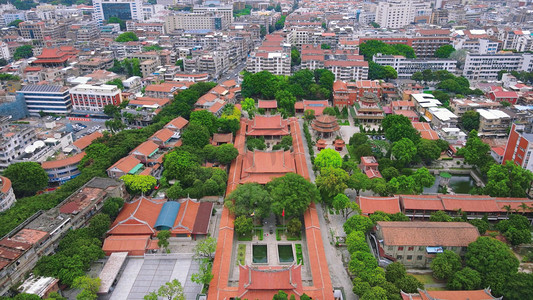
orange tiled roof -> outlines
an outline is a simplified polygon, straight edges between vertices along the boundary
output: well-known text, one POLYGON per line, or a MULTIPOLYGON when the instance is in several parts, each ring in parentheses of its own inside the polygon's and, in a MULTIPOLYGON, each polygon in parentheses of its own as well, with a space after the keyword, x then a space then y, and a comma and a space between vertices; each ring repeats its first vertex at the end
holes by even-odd
POLYGON ((367 215, 372 214, 377 211, 382 211, 386 213, 392 214, 396 213, 401 212, 399 202, 399 196, 387 197, 371 197, 359 196, 357 201, 362 211, 362 213, 367 215))
POLYGON ((421 221, 401 222, 385 222, 381 221, 377 223, 378 231, 381 231, 385 245, 404 246, 451 246, 466 247, 480 236, 476 227, 469 223, 465 222, 425 222, 421 221))
POLYGON ((98 138, 103 137, 103 134, 97 131, 93 133, 85 136, 73 142, 73 145, 77 147, 78 149, 83 150, 91 144, 94 140, 98 138))
POLYGON ((250 151, 245 154, 243 158, 243 165, 241 179, 241 183, 254 182, 262 184, 266 184, 274 178, 279 177, 291 172, 296 172, 294 158, 289 151, 278 151, 270 152, 255 150, 254 152, 250 151))
POLYGON ((134 154, 136 152, 141 154, 147 156, 151 154, 159 148, 159 146, 152 141, 150 140, 149 140, 142 143, 130 152, 130 154, 134 154))
POLYGON ((131 170, 136 166, 142 162, 133 156, 129 155, 125 157, 124 157, 111 166, 108 170, 115 168, 116 168, 123 172, 123 173, 127 173, 131 170))
POLYGON ((421 122, 412 122, 413 127, 419 131, 421 135, 422 138, 432 140, 438 140, 439 138, 437 132, 432 129, 429 123, 421 122))
POLYGON ((184 118, 180 116, 172 120, 165 125, 166 128, 170 128, 172 127, 180 130, 184 128, 190 122, 184 118))
POLYGON ((111 226, 108 232, 109 235, 151 235, 155 234, 154 226, 160 211, 163 205, 166 200, 158 200, 145 197, 138 197, 137 199, 129 203, 125 203, 119 214, 111 226))
POLYGON ((159 130, 151 136, 151 139, 157 139, 163 142, 165 142, 169 140, 174 134, 175 133, 171 130, 167 128, 164 128, 159 130))
POLYGON ((42 168, 45 170, 59 168, 75 164, 78 164, 81 160, 86 154, 85 152, 82 152, 75 155, 63 159, 51 161, 45 161, 41 163, 42 168))

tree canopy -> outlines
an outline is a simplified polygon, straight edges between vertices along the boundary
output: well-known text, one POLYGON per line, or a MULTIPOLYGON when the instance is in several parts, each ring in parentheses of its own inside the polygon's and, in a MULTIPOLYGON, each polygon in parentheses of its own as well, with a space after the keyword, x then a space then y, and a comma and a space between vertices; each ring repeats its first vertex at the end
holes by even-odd
POLYGON ((448 279, 452 278, 457 271, 461 270, 462 266, 461 258, 458 254, 450 250, 446 250, 442 253, 438 253, 435 259, 431 261, 430 266, 433 272, 433 276, 439 279, 448 279))
POLYGON ((13 59, 16 60, 18 60, 24 58, 29 58, 33 56, 33 52, 32 48, 34 48, 30 45, 25 45, 17 48, 16 49, 13 55, 13 59))
POLYGON ((267 184, 266 187, 273 199, 272 210, 276 215, 281 216, 284 210, 286 217, 297 217, 301 216, 312 202, 316 202, 320 199, 320 195, 315 185, 308 181, 300 175, 293 173, 289 173, 282 177, 276 178, 267 184))
POLYGON ((451 45, 444 45, 442 46, 441 46, 435 51, 434 56, 438 58, 449 58, 451 54, 451 53, 455 51, 455 48, 451 45))
POLYGON ((131 32, 125 32, 121 34, 114 40, 117 42, 121 42, 121 43, 125 42, 134 41, 139 41, 139 39, 135 33, 131 32))
POLYGON ((487 174, 488 181, 484 191, 488 194, 494 197, 525 197, 533 179, 533 173, 530 171, 516 164, 512 161, 506 161, 504 165, 497 164, 493 164, 490 168, 487 174))
POLYGON ((267 190, 263 186, 256 183, 248 183, 241 185, 228 196, 224 204, 229 208, 229 210, 237 216, 250 216, 254 215, 263 218, 268 217, 271 212, 272 198, 267 190))
POLYGON ((339 153, 333 149, 326 148, 326 149, 321 150, 316 157, 314 161, 315 166, 320 169, 327 167, 338 168, 342 167, 342 159, 339 153))
POLYGON ((48 176, 39 163, 33 162, 20 162, 9 165, 4 171, 3 175, 11 180, 13 190, 17 198, 35 195, 36 192, 45 188, 48 184, 48 176))
POLYGON ((387 44, 381 41, 377 40, 369 40, 359 45, 359 51, 360 55, 363 55, 366 61, 371 61, 374 55, 378 53, 385 55, 402 55, 408 58, 416 58, 413 48, 407 45, 401 44, 387 44))
POLYGON ((472 110, 468 110, 470 111, 466 111, 461 117, 461 120, 462 126, 465 131, 470 132, 473 130, 477 130, 479 129, 480 121, 480 116, 479 112, 472 110))
POLYGON ((140 194, 144 194, 152 190, 157 184, 157 180, 153 176, 147 175, 132 175, 129 174, 121 176, 120 178, 124 183, 126 187, 131 193, 139 195, 140 194))

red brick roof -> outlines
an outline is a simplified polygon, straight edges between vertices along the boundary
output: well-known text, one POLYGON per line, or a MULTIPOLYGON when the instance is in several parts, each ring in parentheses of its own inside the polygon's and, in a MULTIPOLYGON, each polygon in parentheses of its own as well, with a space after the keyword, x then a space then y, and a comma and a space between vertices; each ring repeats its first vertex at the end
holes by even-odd
POLYGON ((73 142, 73 145, 77 147, 78 149, 83 150, 91 144, 94 140, 103 136, 100 132, 97 131, 93 133, 85 136, 73 142))
POLYGON ((401 212, 399 202, 399 196, 389 197, 370 197, 360 196, 356 199, 362 211, 362 213, 367 215, 372 214, 377 211, 380 211, 391 214, 401 212))
POLYGON ((490 289, 486 290, 477 290, 455 291, 437 291, 421 290, 420 295, 422 300, 432 300, 436 299, 443 300, 479 300, 502 299, 492 296, 490 289))
POLYGON ((142 162, 133 156, 129 155, 125 157, 124 157, 111 166, 108 170, 115 168, 116 168, 123 172, 123 173, 127 173, 133 169, 136 166, 142 162))
POLYGON ((108 255, 115 252, 128 252, 129 255, 142 255, 145 251, 150 243, 150 235, 133 235, 121 236, 113 235, 106 238, 103 243, 102 250, 108 255))
POLYGON ((269 115, 271 116, 263 115, 256 115, 253 120, 248 120, 248 123, 246 135, 259 136, 282 135, 289 135, 288 126, 288 120, 284 119, 279 115, 269 115))
POLYGON ((149 140, 142 143, 130 152, 130 154, 135 154, 135 152, 147 156, 151 154, 159 148, 159 146, 152 141, 150 140, 149 140))
POLYGON ((476 240, 480 236, 477 228, 471 224, 466 222, 426 222, 422 221, 400 222, 385 222, 381 221, 377 223, 378 231, 381 231, 384 243, 387 246, 452 246, 465 247, 476 240))
POLYGON ((168 129, 175 128, 180 130, 182 129, 190 122, 184 118, 180 116, 172 120, 164 126, 166 127, 164 128, 170 128, 168 129))
POLYGON ((297 295, 302 294, 302 286, 301 265, 295 266, 294 265, 289 267, 261 267, 253 268, 249 266, 239 266, 239 296, 247 298, 252 296, 254 297, 249 299, 269 299, 280 290, 288 291, 297 295))
POLYGON ((41 163, 42 168, 46 170, 52 169, 59 168, 75 164, 78 164, 85 155, 87 153, 83 152, 82 152, 77 154, 63 159, 51 161, 45 161, 41 163))
POLYGON ((109 235, 151 235, 155 234, 154 226, 160 211, 163 205, 166 200, 159 200, 143 197, 139 197, 131 202, 125 203, 118 216, 110 227, 111 228, 108 232, 109 235))
POLYGON ((258 100, 258 108, 269 109, 277 109, 277 101, 275 100, 258 100))
POLYGON ((243 165, 241 179, 240 183, 254 182, 262 184, 266 184, 274 178, 281 177, 287 173, 292 172, 296 172, 294 158, 289 151, 280 151, 268 152, 256 150, 254 152, 250 151, 245 154, 243 158, 243 165))
POLYGON ((413 127, 419 131, 421 135, 422 138, 432 140, 438 140, 439 138, 437 132, 432 129, 430 124, 429 123, 421 122, 412 122, 413 127))

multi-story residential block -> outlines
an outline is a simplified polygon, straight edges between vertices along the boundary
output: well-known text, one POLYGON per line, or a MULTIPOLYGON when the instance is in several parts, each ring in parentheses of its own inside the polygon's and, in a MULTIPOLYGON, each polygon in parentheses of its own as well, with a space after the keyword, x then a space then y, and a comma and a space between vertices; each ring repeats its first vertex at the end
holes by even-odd
POLYGON ((232 24, 233 22, 233 6, 231 5, 222 5, 218 6, 214 5, 195 5, 192 12, 199 13, 211 12, 221 16, 223 18, 220 20, 226 24, 232 24))
POLYGON ((326 69, 330 70, 334 74, 336 79, 345 81, 358 80, 366 80, 368 77, 368 62, 364 61, 326 61, 324 64, 326 69))
POLYGON ((464 255, 469 244, 477 239, 480 235, 478 229, 474 226, 466 222, 422 222, 418 221, 404 222, 387 222, 379 221, 376 226, 376 230, 377 246, 384 252, 384 257, 377 253, 379 258, 388 260, 389 262, 396 261, 400 262, 407 267, 424 268, 428 268, 430 263, 437 253, 441 253, 445 250, 450 250, 460 255, 464 255))
POLYGON ((431 15, 430 3, 426 2, 410 0, 409 1, 391 0, 387 1, 379 2, 377 6, 375 22, 384 28, 401 28, 411 24, 417 16, 424 15, 431 15))
POLYGON ((480 116, 480 123, 478 133, 479 137, 494 138, 502 138, 508 136, 508 130, 512 122, 512 118, 506 113, 500 110, 492 109, 476 109, 480 116))
POLYGON ((14 204, 16 200, 10 179, 6 177, 0 176, 0 212, 4 211, 10 207, 14 204))
POLYGON ((127 21, 126 24, 126 29, 133 32, 137 31, 156 32, 162 35, 166 34, 165 28, 165 24, 162 22, 149 22, 151 23, 143 22, 127 21))
POLYGON ((149 60, 142 61, 140 64, 140 70, 143 76, 143 77, 147 77, 153 74, 156 69, 159 65, 159 61, 158 60, 154 60, 148 59, 149 60))
POLYGON ((100 36, 100 30, 98 22, 94 21, 85 21, 80 23, 74 24, 69 26, 67 33, 67 37, 79 42, 90 42, 96 39, 100 36))
POLYGON ((10 60, 12 56, 10 51, 9 46, 8 44, 4 42, 0 42, 0 58, 7 60, 10 60))
POLYGON ((95 0, 93 3, 94 10, 93 15, 93 19, 96 20, 99 24, 103 24, 103 22, 111 17, 117 17, 122 20, 134 20, 143 21, 143 0, 95 0))
POLYGON ((460 116, 467 111, 477 109, 499 109, 502 105, 501 103, 484 99, 478 99, 472 98, 470 99, 452 99, 450 102, 450 107, 453 109, 454 113, 460 116))
POLYGON ((15 10, 11 11, 4 11, 2 15, 1 19, 3 22, 2 26, 6 26, 8 25, 12 22, 16 20, 26 21, 26 13, 23 11, 18 11, 15 10))
POLYGON ((224 18, 223 15, 217 14, 213 12, 194 12, 192 13, 183 13, 171 15, 165 17, 165 28, 167 32, 173 32, 179 30, 219 30, 226 29, 231 23, 227 23, 227 18, 224 18))
POLYGON ((533 134, 530 130, 526 130, 526 125, 520 125, 512 124, 508 139, 506 144, 502 162, 503 164, 507 161, 512 161, 516 164, 521 166, 526 169, 533 171, 533 160, 531 160, 531 156, 533 151, 533 134))
POLYGON ((291 73, 290 67, 291 65, 291 58, 290 51, 284 51, 280 49, 278 52, 277 50, 254 52, 250 53, 250 55, 247 60, 247 71, 253 73, 257 73, 265 70, 270 72, 275 75, 282 75, 289 76, 291 73))
POLYGON ((523 70, 527 67, 527 62, 531 60, 531 54, 505 53, 501 54, 495 54, 491 55, 487 54, 468 54, 466 58, 463 70, 463 76, 471 80, 496 80, 498 76, 498 72, 502 70, 513 71, 518 71, 523 70))
POLYGON ((425 70, 429 69, 433 71, 444 70, 454 73, 456 67, 457 61, 449 59, 408 59, 403 56, 399 55, 383 55, 379 53, 373 56, 373 61, 378 64, 385 66, 391 66, 397 71, 399 79, 410 79, 412 75, 416 72, 421 72, 425 70))
POLYGON ((98 85, 82 84, 70 89, 70 93, 74 110, 79 111, 102 112, 104 107, 107 105, 119 106, 122 101, 122 94, 120 89, 114 85, 98 85))
POLYGON ((33 143, 36 139, 36 134, 34 128, 26 125, 22 125, 10 126, 10 117, 0 117, 0 170, 7 168, 10 164, 24 152, 25 147, 33 143))
POLYGON ((72 108, 72 103, 68 88, 56 85, 27 85, 17 92, 17 97, 19 97, 25 101, 29 113, 34 116, 38 116, 42 113, 61 114, 67 114, 71 112, 72 108))
POLYGON ((25 21, 26 22, 19 23, 19 28, 20 34, 23 38, 27 39, 38 40, 43 40, 44 36, 43 32, 45 31, 45 23, 43 22, 25 21))
POLYGON ((442 107, 429 107, 426 111, 424 118, 428 119, 433 126, 433 127, 438 129, 443 128, 457 127, 457 124, 460 118, 452 112, 446 108, 442 107))

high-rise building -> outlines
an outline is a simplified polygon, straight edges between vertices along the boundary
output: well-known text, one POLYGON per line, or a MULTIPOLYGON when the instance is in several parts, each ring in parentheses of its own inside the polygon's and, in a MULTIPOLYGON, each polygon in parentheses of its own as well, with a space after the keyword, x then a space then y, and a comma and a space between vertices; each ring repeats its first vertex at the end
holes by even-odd
POLYGON ((509 160, 531 171, 533 170, 533 160, 531 160, 531 156, 533 151, 533 133, 525 128, 527 127, 523 125, 512 124, 507 143, 505 147, 502 163, 504 163, 509 160))
POLYGON ((219 6, 212 5, 209 5, 205 6, 194 6, 193 12, 196 13, 202 13, 211 12, 221 16, 225 24, 232 24, 233 22, 233 6, 231 5, 219 6))
POLYGON ((143 21, 143 9, 142 11, 143 4, 143 0, 94 0, 93 3, 94 11, 93 15, 93 19, 102 24, 104 20, 107 20, 112 17, 117 17, 123 20, 134 20, 143 21))
POLYGON ((402 0, 389 0, 384 2, 380 2, 377 7, 375 22, 384 28, 401 28, 410 24, 413 22, 415 17, 429 13, 431 13, 430 2, 423 2, 410 0, 406 1, 402 0))
POLYGON ((68 89, 62 86, 54 85, 27 85, 17 92, 17 97, 23 98, 29 111, 30 115, 39 115, 40 112, 58 114, 67 114, 71 112, 72 108, 72 104, 70 95, 68 89))

